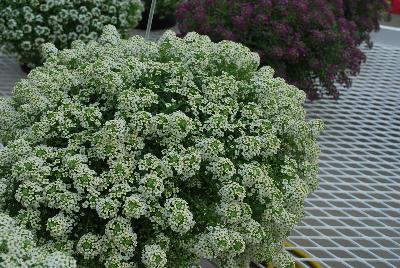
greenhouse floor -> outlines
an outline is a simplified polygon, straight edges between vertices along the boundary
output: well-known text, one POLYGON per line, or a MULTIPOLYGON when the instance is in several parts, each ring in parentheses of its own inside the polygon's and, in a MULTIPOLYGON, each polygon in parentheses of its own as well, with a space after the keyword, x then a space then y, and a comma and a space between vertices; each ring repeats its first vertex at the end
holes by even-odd
POLYGON ((359 76, 354 79, 353 86, 350 90, 342 90, 339 101, 334 101, 328 98, 305 105, 310 117, 323 119, 327 126, 319 141, 322 152, 320 162, 320 187, 306 202, 306 217, 291 235, 290 240, 298 248, 305 250, 325 267, 394 267, 400 267, 400 48, 376 44, 374 48, 366 52, 368 59, 359 76))
MULTIPOLYGON (((359 76, 355 78, 351 89, 342 89, 340 99, 336 101, 327 97, 323 100, 305 104, 310 118, 322 118, 325 122, 326 128, 319 140, 322 152, 320 163, 320 188, 306 200, 306 215, 303 221, 291 234, 289 239, 293 246, 287 248, 300 250, 308 256, 297 260, 307 268, 310 261, 317 262, 324 267, 366 267, 393 268, 400 267, 400 41, 398 47, 389 44, 376 42, 374 49, 365 51, 368 59, 359 76)), ((11 58, 0 55, 0 96, 10 96, 13 85, 24 75, 15 61, 11 58)), ((160 33, 155 33, 153 39, 157 38, 160 33)))

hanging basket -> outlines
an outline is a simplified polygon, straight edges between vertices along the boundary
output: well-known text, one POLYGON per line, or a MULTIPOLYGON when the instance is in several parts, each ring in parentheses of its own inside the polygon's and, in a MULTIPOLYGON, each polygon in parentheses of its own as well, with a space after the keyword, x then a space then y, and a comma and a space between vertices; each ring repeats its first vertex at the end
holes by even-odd
MULTIPOLYGON (((167 29, 172 27, 175 26, 176 22, 176 18, 173 14, 169 14, 162 17, 157 16, 155 13, 153 19, 152 23, 151 30, 156 30, 167 29)), ((147 26, 149 15, 150 10, 145 10, 143 14, 142 13, 142 18, 137 27, 139 29, 145 30, 147 26)))

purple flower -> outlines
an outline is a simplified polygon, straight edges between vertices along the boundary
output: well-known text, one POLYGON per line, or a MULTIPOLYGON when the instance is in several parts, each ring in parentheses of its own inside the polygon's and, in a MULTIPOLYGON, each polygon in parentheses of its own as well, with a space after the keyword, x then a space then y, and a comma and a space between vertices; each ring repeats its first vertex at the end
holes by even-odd
POLYGON ((325 34, 318 30, 312 30, 311 32, 311 36, 314 41, 319 43, 323 43, 325 39, 325 34))
POLYGON ((234 26, 235 27, 242 31, 245 31, 247 26, 248 26, 247 18, 244 16, 239 15, 237 16, 232 17, 232 22, 234 26))
POLYGON ((365 41, 369 44, 369 35, 372 30, 376 30, 379 26, 378 21, 383 10, 388 7, 385 0, 248 0, 188 0, 181 4, 177 11, 178 28, 184 33, 194 31, 208 35, 215 41, 227 39, 237 41, 242 43, 260 54, 261 64, 273 66, 277 74, 307 92, 309 98, 314 99, 323 96, 319 88, 323 87, 327 93, 335 97, 339 96, 335 84, 352 85, 349 76, 358 74, 361 65, 365 60, 365 55, 357 46, 365 41))

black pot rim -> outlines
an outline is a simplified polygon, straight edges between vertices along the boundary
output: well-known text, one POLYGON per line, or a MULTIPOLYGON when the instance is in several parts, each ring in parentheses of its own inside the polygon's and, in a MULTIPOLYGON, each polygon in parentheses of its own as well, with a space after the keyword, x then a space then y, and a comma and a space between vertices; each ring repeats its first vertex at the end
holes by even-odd
POLYGON ((29 67, 26 63, 21 63, 19 64, 21 69, 25 74, 29 74, 30 72, 33 68, 29 67))

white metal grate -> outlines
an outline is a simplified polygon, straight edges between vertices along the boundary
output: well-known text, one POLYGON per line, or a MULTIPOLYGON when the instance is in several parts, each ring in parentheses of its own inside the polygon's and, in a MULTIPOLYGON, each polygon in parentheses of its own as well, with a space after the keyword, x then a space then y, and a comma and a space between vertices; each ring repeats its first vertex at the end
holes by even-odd
POLYGON ((22 72, 22 71, 19 66, 16 62, 14 58, 8 57, 1 54, 0 55, 0 96, 8 96, 10 95, 15 84, 18 81, 23 77, 26 75, 22 72))
MULTIPOLYGON (((320 139, 322 152, 320 164, 320 188, 306 202, 306 216, 300 225, 291 233, 290 240, 294 245, 293 249, 305 250, 313 258, 297 259, 304 264, 309 260, 317 261, 325 267, 368 267, 391 268, 400 267, 400 48, 376 45, 373 50, 366 51, 368 60, 350 90, 342 90, 340 99, 336 101, 329 98, 305 105, 310 118, 320 117, 325 121, 326 129, 320 139)), ((14 83, 24 76, 13 59, 0 55, 0 95, 9 96, 14 83)))
POLYGON ((305 250, 325 267, 380 267, 400 267, 400 48, 376 45, 374 49, 366 51, 368 59, 359 76, 354 80, 353 87, 349 90, 341 89, 341 98, 337 101, 328 98, 305 105, 310 118, 322 118, 327 127, 319 140, 322 152, 320 163, 320 187, 306 202, 306 217, 290 236, 290 241, 294 243, 296 248, 305 250))

